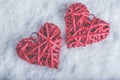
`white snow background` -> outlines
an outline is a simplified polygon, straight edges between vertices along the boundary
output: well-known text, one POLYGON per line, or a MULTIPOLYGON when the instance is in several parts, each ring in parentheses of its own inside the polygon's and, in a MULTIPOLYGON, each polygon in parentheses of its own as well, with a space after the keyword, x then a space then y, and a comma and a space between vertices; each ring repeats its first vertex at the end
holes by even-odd
POLYGON ((120 0, 0 0, 0 80, 120 80, 120 0), (60 29, 61 30, 63 39, 62 44, 60 59, 59 69, 58 70, 49 68, 44 66, 32 65, 27 62, 23 60, 17 56, 15 48, 19 40, 23 38, 28 37, 34 32, 38 31, 41 25, 42 25, 46 22, 50 22, 56 24, 60 29), (83 47, 68 49, 66 44, 65 41, 65 25, 64 18, 66 10, 70 4, 80 2, 86 5, 91 13, 100 18, 110 23, 110 33, 108 37, 103 41, 84 47, 83 47))

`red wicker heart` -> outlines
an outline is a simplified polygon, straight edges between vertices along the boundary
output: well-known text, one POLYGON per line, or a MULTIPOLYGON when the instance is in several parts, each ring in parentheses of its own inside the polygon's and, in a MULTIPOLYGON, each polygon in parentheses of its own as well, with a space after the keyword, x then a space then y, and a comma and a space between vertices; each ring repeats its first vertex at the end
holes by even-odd
POLYGON ((109 33, 110 27, 109 29, 109 24, 106 22, 97 18, 94 16, 94 19, 92 20, 89 19, 89 12, 85 6, 83 4, 79 3, 74 3, 76 4, 72 4, 68 9, 66 13, 65 19, 66 25, 66 40, 68 48, 75 47, 85 46, 93 43, 98 42, 106 38, 109 33))
POLYGON ((55 25, 54 24, 46 23, 45 25, 44 23, 44 27, 43 25, 40 30, 35 34, 37 34, 36 38, 35 36, 30 36, 29 38, 25 38, 23 39, 17 44, 16 49, 18 56, 23 59, 32 64, 36 64, 44 66, 48 66, 52 68, 56 68, 56 69, 58 68, 59 58, 61 46, 61 42, 62 40, 61 36, 61 32, 59 28, 55 25))

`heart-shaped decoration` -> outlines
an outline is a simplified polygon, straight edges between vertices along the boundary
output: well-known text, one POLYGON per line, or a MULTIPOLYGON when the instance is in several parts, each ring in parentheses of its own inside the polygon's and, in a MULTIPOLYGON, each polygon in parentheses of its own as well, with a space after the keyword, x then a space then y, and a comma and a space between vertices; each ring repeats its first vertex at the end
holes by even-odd
POLYGON ((36 64, 44 66, 47 66, 52 68, 56 68, 56 69, 58 68, 59 60, 60 51, 61 47, 61 43, 62 39, 61 36, 61 32, 59 28, 55 25, 50 23, 45 23, 47 24, 43 24, 45 25, 41 27, 39 31, 33 34, 28 38, 25 38, 19 41, 16 47, 16 50, 19 57, 32 64, 36 64), (35 35, 36 33, 36 37, 35 35))
POLYGON ((86 5, 84 5, 80 3, 74 3, 76 4, 72 4, 68 9, 65 16, 66 30, 66 40, 68 48, 77 47, 84 46, 95 43, 96 42, 98 42, 106 38, 109 33, 110 30, 109 25, 108 23, 104 21, 99 19, 100 18, 97 18, 93 15, 94 18, 92 20, 88 17, 90 16, 89 12, 85 6, 86 5))

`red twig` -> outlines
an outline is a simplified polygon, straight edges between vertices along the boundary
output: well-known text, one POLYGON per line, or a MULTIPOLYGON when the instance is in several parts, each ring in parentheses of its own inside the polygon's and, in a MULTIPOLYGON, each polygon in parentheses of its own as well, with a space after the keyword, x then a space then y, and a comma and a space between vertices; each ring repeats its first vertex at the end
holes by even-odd
POLYGON ((38 31, 40 32, 34 33, 38 35, 36 37, 34 36, 30 36, 32 37, 22 39, 18 44, 16 48, 17 52, 19 57, 27 61, 32 64, 39 64, 43 66, 48 66, 52 68, 58 68, 59 59, 61 44, 62 39, 61 37, 61 33, 59 29, 56 25, 48 23, 47 23, 43 26, 42 26, 40 30, 38 31))
POLYGON ((79 3, 74 3, 76 4, 72 4, 68 9, 66 13, 65 19, 66 25, 66 40, 68 48, 74 47, 85 46, 89 44, 90 44, 101 41, 102 40, 106 38, 106 37, 109 33, 110 27, 109 29, 109 24, 104 21, 99 19, 100 18, 96 18, 93 14, 94 17, 91 21, 89 17, 89 12, 85 6, 83 4, 79 3))

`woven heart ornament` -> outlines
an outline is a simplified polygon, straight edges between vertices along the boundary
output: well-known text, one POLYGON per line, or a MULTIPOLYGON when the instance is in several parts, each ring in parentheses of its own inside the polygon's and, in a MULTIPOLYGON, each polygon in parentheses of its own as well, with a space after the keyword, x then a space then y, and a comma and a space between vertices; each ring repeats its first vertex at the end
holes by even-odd
POLYGON ((98 42, 106 38, 109 33, 110 27, 109 29, 109 24, 106 22, 97 18, 93 15, 94 18, 92 20, 88 17, 90 16, 89 12, 85 6, 83 4, 79 3, 74 3, 76 4, 72 4, 68 9, 65 16, 66 30, 66 38, 67 46, 68 48, 77 47, 84 46, 95 43, 96 42, 98 42))
POLYGON ((19 57, 28 62, 32 64, 36 64, 44 66, 47 66, 52 68, 56 68, 56 69, 58 68, 59 60, 60 51, 61 47, 61 42, 62 40, 61 36, 61 32, 59 28, 55 25, 50 23, 45 23, 47 24, 43 24, 45 25, 41 27, 39 31, 33 34, 28 38, 25 38, 19 41, 16 47, 16 50, 19 57), (36 37, 35 35, 36 33, 36 37))

